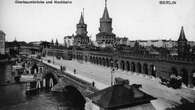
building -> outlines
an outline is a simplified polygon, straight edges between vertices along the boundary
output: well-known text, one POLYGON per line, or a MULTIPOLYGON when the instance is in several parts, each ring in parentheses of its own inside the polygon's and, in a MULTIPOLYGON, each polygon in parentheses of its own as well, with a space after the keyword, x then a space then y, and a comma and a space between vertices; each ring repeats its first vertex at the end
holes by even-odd
POLYGON ((5 36, 6 34, 2 31, 0 29, 0 54, 5 54, 5 36))
POLYGON ((68 47, 73 46, 74 38, 74 34, 71 36, 65 36, 64 39, 64 46, 68 48, 68 47))
POLYGON ((76 34, 74 37, 73 45, 76 46, 85 47, 89 45, 89 36, 87 36, 87 32, 88 34, 87 29, 87 24, 85 24, 84 20, 83 13, 81 13, 80 21, 79 22, 76 26, 77 27, 76 34))
POLYGON ((42 42, 40 41, 36 41, 32 42, 30 42, 28 43, 34 46, 40 46, 42 42))
POLYGON ((92 103, 91 105, 93 109, 97 108, 99 110, 155 110, 155 109, 151 103, 150 101, 155 99, 155 98, 143 92, 133 85, 123 84, 116 84, 116 85, 109 87, 94 93, 89 96, 89 97, 92 101, 92 103))
POLYGON ((190 45, 190 47, 195 47, 195 41, 188 41, 188 45, 190 45))
POLYGON ((135 43, 135 41, 130 41, 130 39, 127 43, 128 46, 133 47, 134 47, 135 43))
POLYGON ((104 12, 102 18, 100 18, 100 24, 99 31, 101 31, 97 34, 96 35, 96 42, 97 42, 99 46, 103 47, 107 46, 111 46, 115 43, 116 37, 115 37, 116 35, 112 33, 113 28, 112 27, 112 18, 109 17, 109 15, 107 7, 107 0, 105 1, 105 5, 104 12))
MULTIPOLYGON (((152 46, 156 47, 169 48, 177 47, 177 41, 169 40, 161 39, 159 40, 137 40, 137 41, 139 44, 140 45, 144 47, 148 47, 152 46)), ((136 41, 129 41, 127 44, 131 46, 132 47, 133 47, 136 41)), ((191 44, 193 45, 192 42, 191 44)))
POLYGON ((166 40, 165 45, 164 43, 165 47, 166 48, 172 48, 177 47, 177 41, 174 41, 170 39, 171 40, 166 40))
POLYGON ((178 56, 183 57, 190 55, 189 54, 189 45, 187 44, 188 42, 185 36, 184 30, 182 25, 182 27, 180 33, 180 34, 179 38, 177 42, 178 42, 178 56))
POLYGON ((122 37, 124 38, 117 37, 116 40, 116 44, 119 45, 127 45, 128 43, 128 38, 126 37, 122 37))

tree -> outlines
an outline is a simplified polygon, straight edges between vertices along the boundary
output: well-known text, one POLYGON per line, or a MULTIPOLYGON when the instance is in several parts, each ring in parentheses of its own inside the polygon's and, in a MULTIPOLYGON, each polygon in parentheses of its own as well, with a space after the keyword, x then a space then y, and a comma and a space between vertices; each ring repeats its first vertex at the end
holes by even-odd
POLYGON ((54 46, 54 42, 52 38, 51 45, 52 46, 54 46))
POLYGON ((58 45, 58 40, 56 38, 55 46, 57 46, 58 48, 59 43, 58 45))

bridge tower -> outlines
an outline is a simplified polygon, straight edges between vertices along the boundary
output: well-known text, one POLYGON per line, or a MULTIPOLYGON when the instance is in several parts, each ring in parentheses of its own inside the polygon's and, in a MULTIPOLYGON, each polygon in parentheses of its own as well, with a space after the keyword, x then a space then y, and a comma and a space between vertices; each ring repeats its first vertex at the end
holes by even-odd
POLYGON ((105 5, 104 12, 102 18, 100 18, 100 24, 99 31, 100 31, 96 36, 96 41, 98 44, 99 45, 106 45, 104 46, 113 45, 115 41, 115 38, 116 40, 115 34, 112 33, 113 28, 112 27, 112 18, 109 17, 109 15, 107 7, 107 0, 105 0, 105 5))
POLYGON ((76 46, 82 46, 80 47, 87 46, 89 43, 89 37, 87 35, 88 31, 87 33, 87 24, 85 24, 84 19, 84 8, 82 13, 81 11, 81 14, 79 22, 76 26, 77 30, 76 28, 76 36, 74 36, 74 39, 73 44, 76 46))
POLYGON ((188 42, 185 36, 184 29, 182 25, 179 38, 177 42, 178 42, 178 56, 183 57, 187 56, 188 54, 189 56, 189 47, 187 43, 188 42))
POLYGON ((83 15, 84 17, 83 12, 81 12, 81 14, 79 22, 76 26, 77 27, 76 34, 77 35, 86 36, 88 32, 87 31, 87 24, 85 24, 84 19, 83 15))

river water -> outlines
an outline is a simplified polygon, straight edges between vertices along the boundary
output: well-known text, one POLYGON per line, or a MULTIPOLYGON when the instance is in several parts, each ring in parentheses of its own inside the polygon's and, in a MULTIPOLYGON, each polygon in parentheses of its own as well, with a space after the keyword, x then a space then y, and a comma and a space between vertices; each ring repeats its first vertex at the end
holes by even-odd
POLYGON ((1 85, 1 83, 8 82, 12 82, 13 78, 10 71, 7 70, 12 66, 8 63, 0 63, 0 104, 0 110, 62 110, 75 110, 77 109, 71 106, 72 105, 70 101, 65 98, 62 93, 54 93, 47 91, 42 91, 38 94, 34 95, 30 95, 30 96, 25 94, 25 84, 15 84, 1 85))

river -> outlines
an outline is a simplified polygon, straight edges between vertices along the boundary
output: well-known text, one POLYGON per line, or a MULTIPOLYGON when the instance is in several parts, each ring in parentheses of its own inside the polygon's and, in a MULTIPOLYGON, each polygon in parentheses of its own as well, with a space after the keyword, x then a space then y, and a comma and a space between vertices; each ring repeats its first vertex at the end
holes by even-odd
POLYGON ((12 80, 14 79, 11 74, 11 73, 12 72, 7 70, 12 66, 8 63, 1 63, 0 66, 0 106, 0 110, 62 110, 78 110, 72 106, 71 102, 64 97, 63 98, 63 93, 54 93, 47 91, 40 91, 40 93, 35 95, 30 95, 30 96, 25 94, 25 84, 16 84, 14 83, 5 85, 1 85, 2 83, 9 82, 13 82, 12 80))

